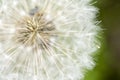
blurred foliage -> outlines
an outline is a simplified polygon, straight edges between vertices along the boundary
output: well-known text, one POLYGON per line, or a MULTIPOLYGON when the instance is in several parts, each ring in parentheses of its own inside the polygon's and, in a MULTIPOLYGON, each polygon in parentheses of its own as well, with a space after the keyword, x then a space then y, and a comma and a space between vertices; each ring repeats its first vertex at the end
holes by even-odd
POLYGON ((101 45, 101 50, 99 51, 100 55, 99 53, 96 57, 95 55, 96 67, 92 70, 87 72, 87 73, 84 80, 120 80, 120 0, 94 0, 95 4, 99 9, 98 19, 101 21, 102 21, 100 25, 103 25, 101 26, 103 30, 103 39, 101 39, 102 47, 101 45), (96 59, 97 58, 99 59, 96 59))

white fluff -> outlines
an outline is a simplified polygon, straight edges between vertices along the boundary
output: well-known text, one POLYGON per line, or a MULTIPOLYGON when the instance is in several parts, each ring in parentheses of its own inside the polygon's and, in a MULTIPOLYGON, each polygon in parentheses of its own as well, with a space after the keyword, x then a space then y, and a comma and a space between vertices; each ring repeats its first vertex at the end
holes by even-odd
POLYGON ((95 25, 96 21, 95 20, 97 10, 95 7, 91 6, 89 2, 92 0, 1 0, 0 7, 0 80, 80 80, 83 78, 84 70, 82 69, 92 69, 95 65, 91 55, 95 53, 96 50, 98 50, 99 46, 98 42, 96 38, 97 35, 100 27, 95 25), (35 51, 37 52, 32 51, 31 47, 25 47, 22 45, 16 44, 11 38, 15 35, 15 31, 18 26, 14 24, 17 20, 19 20, 25 16, 29 16, 29 11, 34 8, 36 7, 37 5, 41 11, 42 10, 47 14, 46 17, 47 20, 51 20, 54 19, 53 22, 55 25, 57 31, 63 33, 61 34, 56 34, 57 37, 51 38, 51 45, 53 46, 48 49, 50 50, 45 51, 39 48, 35 51))

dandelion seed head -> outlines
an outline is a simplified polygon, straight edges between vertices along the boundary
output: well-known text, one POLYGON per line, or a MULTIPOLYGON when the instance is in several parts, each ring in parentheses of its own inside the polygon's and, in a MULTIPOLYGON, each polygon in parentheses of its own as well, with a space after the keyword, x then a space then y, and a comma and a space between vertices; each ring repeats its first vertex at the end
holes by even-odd
POLYGON ((96 23, 95 18, 97 11, 97 9, 88 3, 92 0, 8 0, 1 0, 0 5, 0 76, 0 80, 8 80, 6 79, 13 80, 67 80, 81 80, 84 76, 84 70, 82 69, 92 69, 95 65, 95 64, 91 55, 92 55, 100 48, 100 44, 96 37, 100 29, 95 23, 96 23))

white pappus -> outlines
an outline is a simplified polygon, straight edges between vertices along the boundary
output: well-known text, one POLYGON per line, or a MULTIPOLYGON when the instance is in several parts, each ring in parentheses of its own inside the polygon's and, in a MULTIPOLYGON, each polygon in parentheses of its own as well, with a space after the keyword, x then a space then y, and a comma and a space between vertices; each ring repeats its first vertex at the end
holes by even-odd
POLYGON ((97 36, 100 29, 100 27, 96 25, 96 19, 95 21, 97 10, 95 7, 90 4, 91 0, 1 0, 0 3, 0 80, 81 80, 84 76, 84 70, 82 69, 92 69, 95 65, 93 60, 91 56, 93 54, 99 49, 99 42, 96 37, 97 36))

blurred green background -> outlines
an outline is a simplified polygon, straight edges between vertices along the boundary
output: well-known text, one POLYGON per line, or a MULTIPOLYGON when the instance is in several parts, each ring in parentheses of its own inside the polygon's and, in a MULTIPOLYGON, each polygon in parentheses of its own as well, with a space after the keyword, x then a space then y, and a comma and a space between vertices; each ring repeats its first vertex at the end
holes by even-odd
POLYGON ((84 80, 120 80, 120 0, 94 0, 95 3, 96 1, 95 6, 97 6, 99 9, 100 14, 99 12, 98 15, 98 20, 102 21, 100 25, 102 27, 103 31, 103 39, 101 39, 102 46, 100 52, 98 53, 101 53, 94 57, 99 59, 95 59, 96 63, 97 63, 96 67, 92 70, 87 72, 84 80))

